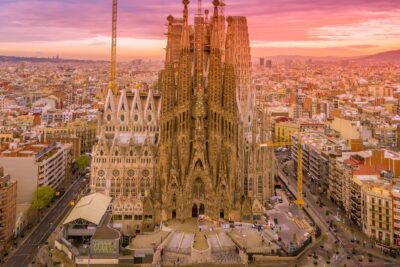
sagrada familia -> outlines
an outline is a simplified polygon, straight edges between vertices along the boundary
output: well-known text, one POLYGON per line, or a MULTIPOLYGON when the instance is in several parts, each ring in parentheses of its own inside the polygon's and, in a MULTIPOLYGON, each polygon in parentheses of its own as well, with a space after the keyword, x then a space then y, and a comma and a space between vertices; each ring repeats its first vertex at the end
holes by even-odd
POLYGON ((152 230, 156 224, 171 219, 185 220, 202 214, 213 220, 257 221, 261 219, 263 205, 272 196, 274 183, 273 151, 259 146, 268 137, 264 112, 256 107, 255 90, 252 85, 252 69, 249 37, 246 17, 237 16, 225 18, 220 0, 213 0, 213 13, 199 11, 195 16, 193 25, 189 24, 188 0, 183 0, 183 16, 179 18, 168 16, 167 21, 168 28, 165 67, 160 73, 157 91, 151 87, 146 94, 137 89, 122 90, 116 95, 109 90, 99 124, 99 140, 92 152, 91 191, 104 193, 114 198, 112 210, 114 222, 118 222, 126 233, 152 230))

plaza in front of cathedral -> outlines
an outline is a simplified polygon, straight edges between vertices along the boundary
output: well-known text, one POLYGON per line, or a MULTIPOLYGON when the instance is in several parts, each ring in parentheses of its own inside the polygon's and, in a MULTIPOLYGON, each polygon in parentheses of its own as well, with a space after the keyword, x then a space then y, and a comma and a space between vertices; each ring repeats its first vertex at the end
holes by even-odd
MULTIPOLYGON (((291 211, 295 206, 290 195, 286 189, 276 189, 277 195, 269 201, 268 206, 263 208, 263 223, 236 221, 229 221, 222 218, 214 220, 201 212, 197 215, 194 209, 191 217, 184 219, 169 219, 160 223, 150 230, 142 231, 131 225, 137 232, 132 235, 123 235, 121 220, 113 220, 114 214, 109 208, 112 202, 112 198, 100 193, 94 193, 81 198, 63 223, 62 230, 55 242, 58 249, 67 253, 77 265, 97 264, 102 265, 120 265, 143 264, 150 266, 167 266, 201 264, 235 265, 239 266, 250 262, 259 263, 281 260, 296 260, 318 236, 312 220, 306 216, 299 217, 292 215, 291 211)), ((131 221, 142 219, 134 216, 131 221)))

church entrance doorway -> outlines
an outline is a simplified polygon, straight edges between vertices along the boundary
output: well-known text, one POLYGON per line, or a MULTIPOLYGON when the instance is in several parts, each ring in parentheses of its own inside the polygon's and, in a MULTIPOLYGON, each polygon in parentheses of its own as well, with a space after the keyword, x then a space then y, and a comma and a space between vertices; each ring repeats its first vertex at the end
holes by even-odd
POLYGON ((172 219, 176 219, 176 210, 174 210, 176 209, 172 210, 172 219))
POLYGON ((205 213, 205 208, 204 204, 200 204, 199 213, 200 215, 204 215, 205 213))
POLYGON ((198 216, 198 209, 197 204, 194 204, 192 207, 192 218, 197 218, 198 216))
POLYGON ((220 218, 222 218, 223 220, 224 216, 224 209, 221 209, 220 212, 220 218))

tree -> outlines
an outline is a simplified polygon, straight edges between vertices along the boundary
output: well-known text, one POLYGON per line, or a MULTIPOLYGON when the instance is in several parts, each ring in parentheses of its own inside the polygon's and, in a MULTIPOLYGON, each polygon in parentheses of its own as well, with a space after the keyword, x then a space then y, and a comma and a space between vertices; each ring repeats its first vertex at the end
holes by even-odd
POLYGON ((40 187, 33 193, 33 197, 32 208, 36 210, 40 210, 49 205, 55 195, 55 193, 54 189, 49 186, 42 186, 44 187, 40 187))
POLYGON ((75 163, 79 171, 83 171, 89 164, 90 163, 90 159, 89 156, 85 155, 80 155, 77 159, 75 163))

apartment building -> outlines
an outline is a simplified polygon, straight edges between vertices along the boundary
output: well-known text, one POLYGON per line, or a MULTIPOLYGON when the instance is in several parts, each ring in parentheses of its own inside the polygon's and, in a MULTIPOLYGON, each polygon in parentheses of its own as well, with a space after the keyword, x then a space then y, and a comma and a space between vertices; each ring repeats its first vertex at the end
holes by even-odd
POLYGON ((75 121, 58 125, 53 127, 38 127, 35 129, 43 138, 42 142, 47 142, 51 138, 57 138, 61 136, 69 135, 71 137, 76 137, 80 138, 80 145, 81 153, 87 153, 92 151, 92 146, 96 143, 97 121, 88 121, 76 119, 75 121))
POLYGON ((75 161, 81 154, 81 142, 80 138, 72 135, 66 134, 60 134, 48 138, 47 141, 50 143, 54 143, 54 142, 63 144, 67 144, 71 145, 72 151, 72 160, 75 161))
POLYGON ((347 117, 335 116, 330 124, 330 128, 340 133, 340 137, 345 140, 350 145, 353 139, 354 140, 359 140, 359 139, 363 140, 369 137, 369 132, 364 129, 361 124, 357 117, 347 117))
POLYGON ((7 242, 9 240, 13 237, 16 218, 16 209, 17 187, 17 182, 11 179, 9 174, 4 174, 4 168, 0 168, 0 250, 2 250, 7 242))
POLYGON ((384 125, 376 126, 372 127, 372 134, 373 138, 377 139, 380 147, 397 147, 398 140, 397 127, 396 125, 390 125, 386 124, 384 125))
POLYGON ((293 134, 298 132, 300 128, 302 132, 308 132, 310 131, 315 132, 320 131, 318 132, 323 132, 325 127, 326 126, 322 123, 311 121, 282 121, 274 124, 273 133, 273 135, 274 141, 281 142, 283 142, 290 141, 293 134))
POLYGON ((42 115, 41 116, 41 122, 46 124, 47 125, 51 125, 55 123, 59 123, 63 121, 63 112, 60 110, 53 108, 55 109, 50 109, 43 111, 42 115))
MULTIPOLYGON (((329 137, 322 133, 314 132, 303 132, 301 135, 301 142, 303 169, 304 174, 324 192, 328 191, 329 183, 329 154, 337 154, 346 149, 345 143, 338 139, 329 137)), ((297 154, 298 146, 294 145, 291 148, 291 155, 295 162, 294 166, 297 166, 297 154)), ((297 134, 292 134, 292 140, 294 144, 298 143, 298 138, 297 134)))
POLYGON ((392 184, 384 182, 381 180, 374 182, 364 182, 362 186, 362 200, 361 219, 363 227, 362 228, 364 233, 378 242, 387 245, 393 244, 393 233, 392 229, 393 225, 392 198, 392 184))
POLYGON ((328 185, 327 194, 328 198, 329 198, 338 205, 340 205, 340 201, 343 199, 341 195, 342 189, 342 183, 340 177, 342 177, 340 173, 341 170, 340 165, 340 161, 337 160, 337 158, 341 157, 342 153, 338 152, 339 153, 333 153, 329 154, 328 163, 328 168, 329 172, 328 177, 328 185))
POLYGON ((350 189, 352 193, 347 197, 350 201, 350 205, 346 211, 348 216, 352 222, 360 228, 362 228, 363 224, 363 216, 362 209, 364 204, 363 199, 363 184, 370 182, 379 182, 379 175, 367 174, 363 170, 359 170, 352 178, 350 189))
POLYGON ((31 142, 27 143, 10 143, 2 144, 0 151, 0 166, 4 167, 4 171, 12 176, 18 182, 17 199, 17 204, 30 203, 33 198, 33 192, 39 187, 47 185, 55 189, 60 187, 66 176, 67 169, 70 165, 69 161, 73 158, 68 155, 72 154, 72 150, 70 145, 62 145, 58 143, 46 143, 31 142))
POLYGON ((396 246, 400 246, 400 181, 393 186, 392 191, 392 197, 393 217, 393 242, 396 246))

